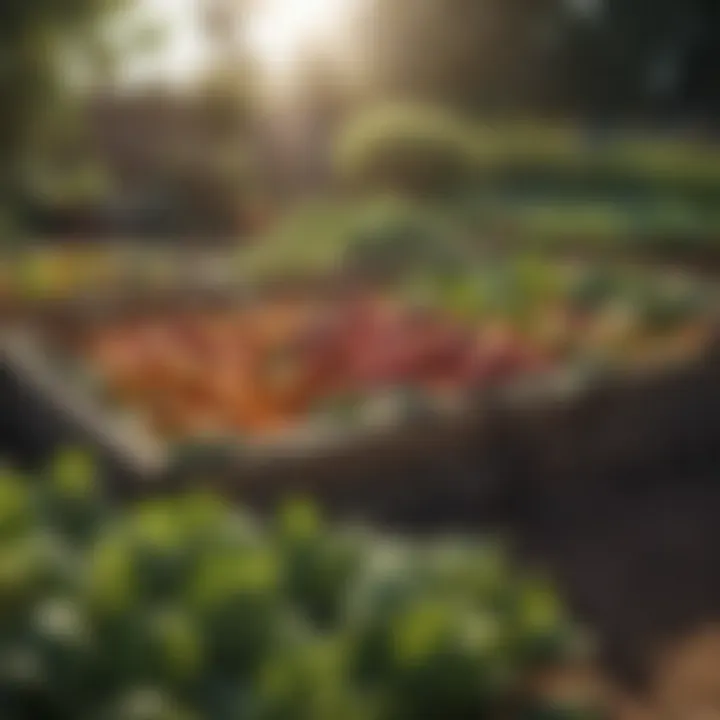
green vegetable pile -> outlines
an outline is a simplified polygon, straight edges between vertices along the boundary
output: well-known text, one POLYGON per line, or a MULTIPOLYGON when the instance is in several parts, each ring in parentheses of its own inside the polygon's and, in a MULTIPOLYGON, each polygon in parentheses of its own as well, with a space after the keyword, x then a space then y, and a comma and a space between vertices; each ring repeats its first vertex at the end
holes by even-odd
POLYGON ((329 529, 307 503, 292 503, 266 526, 202 492, 149 501, 120 511, 104 497, 95 467, 82 453, 67 451, 40 477, 24 477, 6 469, 0 477, 0 702, 2 719, 174 720, 197 719, 301 720, 447 718, 589 717, 581 707, 544 700, 529 691, 537 672, 550 670, 574 657, 579 636, 545 582, 516 572, 496 545, 462 541, 400 542, 355 529, 329 529))

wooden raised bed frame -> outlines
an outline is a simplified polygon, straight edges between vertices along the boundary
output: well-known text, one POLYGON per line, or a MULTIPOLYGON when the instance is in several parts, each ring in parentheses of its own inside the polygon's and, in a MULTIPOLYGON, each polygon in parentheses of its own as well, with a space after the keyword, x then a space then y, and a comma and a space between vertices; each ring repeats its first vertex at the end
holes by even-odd
POLYGON ((259 508, 267 508, 288 494, 312 494, 339 515, 355 515, 396 523, 461 524, 501 513, 505 503, 521 495, 554 502, 573 497, 586 499, 628 476, 626 470, 716 446, 720 437, 720 351, 712 346, 704 356, 683 365, 583 378, 565 370, 531 382, 522 380, 467 398, 463 405, 392 426, 351 432, 302 432, 277 442, 209 446, 181 457, 163 443, 108 413, 89 391, 75 384, 43 350, 49 334, 87 319, 89 313, 102 316, 195 303, 211 305, 243 302, 250 294, 223 291, 187 294, 180 291, 163 297, 118 297, 95 303, 57 306, 31 327, 7 332, 0 347, 8 412, 15 415, 38 459, 48 455, 62 442, 85 441, 97 451, 119 496, 171 491, 185 484, 211 483, 259 508))

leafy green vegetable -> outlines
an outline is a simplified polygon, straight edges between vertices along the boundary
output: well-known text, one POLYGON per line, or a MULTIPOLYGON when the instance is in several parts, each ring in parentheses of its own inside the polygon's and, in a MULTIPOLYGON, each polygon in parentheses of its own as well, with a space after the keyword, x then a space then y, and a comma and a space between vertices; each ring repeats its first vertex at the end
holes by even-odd
POLYGON ((549 587, 517 572, 497 545, 456 539, 426 543, 406 542, 328 525, 310 502, 297 501, 286 506, 274 524, 261 525, 206 492, 146 502, 122 511, 104 504, 98 474, 86 457, 75 451, 63 455, 38 482, 6 472, 0 479, 0 689, 7 717, 26 719, 180 720, 242 718, 253 720, 398 720, 420 717, 477 718, 505 709, 538 663, 552 665, 567 658, 567 645, 578 635, 549 587))

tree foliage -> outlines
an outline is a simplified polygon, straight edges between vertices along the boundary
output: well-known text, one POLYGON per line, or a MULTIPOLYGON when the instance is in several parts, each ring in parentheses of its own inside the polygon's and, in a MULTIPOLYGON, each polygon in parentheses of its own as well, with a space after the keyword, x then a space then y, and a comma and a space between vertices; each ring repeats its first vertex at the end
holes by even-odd
POLYGON ((712 0, 392 0, 369 0, 362 39, 369 84, 376 95, 447 102, 487 114, 496 111, 502 115, 535 112, 577 115, 599 119, 714 114, 720 109, 720 94, 716 80, 720 66, 720 43, 716 42, 720 19, 720 5, 712 0))
POLYGON ((0 96, 4 99, 0 120, 0 193, 17 193, 22 166, 44 129, 53 123, 53 113, 71 80, 69 76, 73 64, 99 69, 107 59, 103 37, 103 20, 111 13, 120 11, 127 0, 35 0, 29 3, 18 0, 4 0, 0 6, 0 96))

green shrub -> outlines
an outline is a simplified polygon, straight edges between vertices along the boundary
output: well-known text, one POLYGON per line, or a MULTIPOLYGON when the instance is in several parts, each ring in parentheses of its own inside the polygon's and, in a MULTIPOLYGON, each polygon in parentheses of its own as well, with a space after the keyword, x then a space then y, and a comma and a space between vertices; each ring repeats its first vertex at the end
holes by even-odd
POLYGON ((465 267, 472 257, 473 251, 461 231, 461 226, 439 208, 411 203, 386 201, 366 205, 356 216, 348 231, 344 260, 350 267, 369 277, 385 276, 396 277, 406 272, 431 270, 437 273, 454 272, 465 267))
POLYGON ((3 717, 23 719, 94 720, 98 718, 301 720, 397 720, 422 717, 465 718, 495 717, 521 696, 529 673, 569 659, 575 651, 576 631, 546 585, 519 573, 495 545, 471 541, 423 547, 362 531, 328 527, 310 505, 293 503, 276 523, 262 526, 212 496, 200 493, 148 502, 120 511, 105 501, 96 474, 78 453, 66 454, 42 478, 0 476, 0 695, 3 717))
POLYGON ((474 172, 475 162, 472 133, 463 120, 436 108, 410 105, 382 107, 371 111, 355 120, 345 131, 338 144, 337 161, 341 174, 352 182, 365 187, 415 193, 436 193, 456 188, 469 180, 474 172))
POLYGON ((373 199, 342 204, 315 203, 301 207, 291 214, 273 236, 241 256, 242 271, 253 277, 310 276, 340 271, 345 271, 371 277, 394 276, 404 271, 420 269, 450 270, 465 266, 473 251, 460 223, 439 206, 401 198, 381 196, 373 199))

